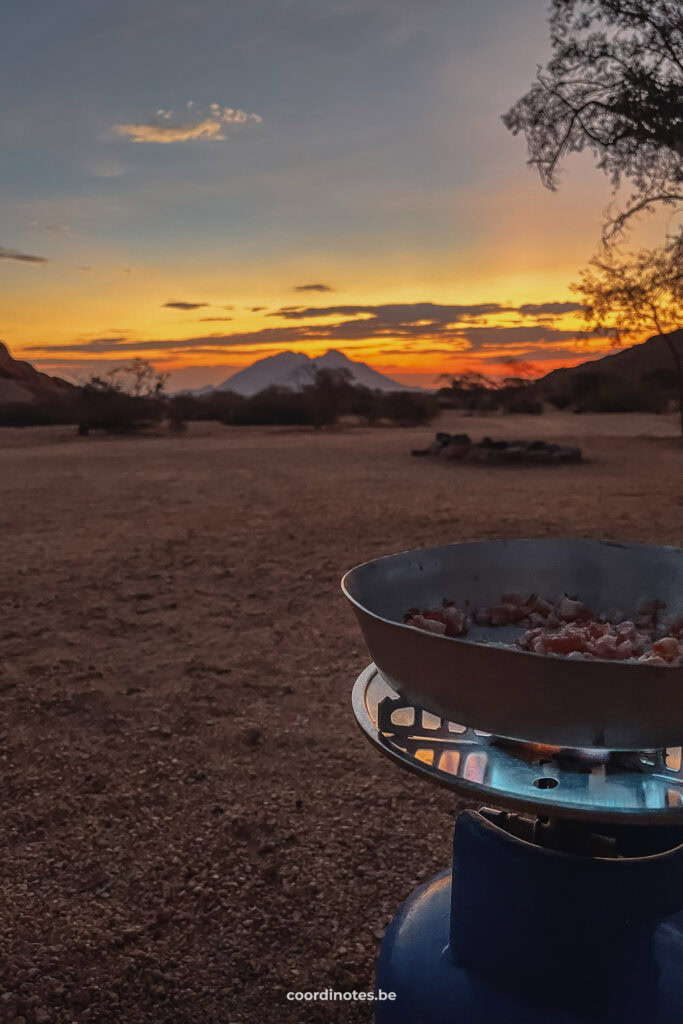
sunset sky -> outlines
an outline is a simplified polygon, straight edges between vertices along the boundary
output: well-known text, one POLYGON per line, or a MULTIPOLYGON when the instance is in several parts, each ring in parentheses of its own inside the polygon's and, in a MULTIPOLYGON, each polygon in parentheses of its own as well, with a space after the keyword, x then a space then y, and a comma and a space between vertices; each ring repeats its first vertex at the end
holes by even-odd
MULTIPOLYGON (((586 155, 568 162, 557 193, 546 191, 527 165, 524 141, 507 133, 499 117, 525 90, 549 51, 544 0, 267 0, 9 0, 0 41, 0 335, 14 355, 76 381, 139 354, 170 371, 174 387, 217 383, 257 358, 290 348, 315 355, 335 347, 405 382, 431 386, 440 374, 474 369, 494 373, 540 373, 610 350, 611 338, 586 334, 568 286, 594 251, 611 187, 586 155)), ((643 243, 662 232, 654 216, 639 231, 643 243)))

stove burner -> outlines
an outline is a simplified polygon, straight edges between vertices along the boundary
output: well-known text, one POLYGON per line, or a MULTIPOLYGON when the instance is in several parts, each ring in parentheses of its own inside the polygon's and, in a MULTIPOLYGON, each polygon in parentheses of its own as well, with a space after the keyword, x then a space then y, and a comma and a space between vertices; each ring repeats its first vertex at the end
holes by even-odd
POLYGON ((649 825, 683 821, 683 777, 680 746, 661 751, 624 752, 606 749, 573 749, 517 742, 447 721, 405 703, 387 684, 372 664, 359 677, 353 690, 353 708, 360 727, 377 747, 407 768, 452 789, 471 800, 480 800, 497 807, 520 809, 541 816, 649 825))

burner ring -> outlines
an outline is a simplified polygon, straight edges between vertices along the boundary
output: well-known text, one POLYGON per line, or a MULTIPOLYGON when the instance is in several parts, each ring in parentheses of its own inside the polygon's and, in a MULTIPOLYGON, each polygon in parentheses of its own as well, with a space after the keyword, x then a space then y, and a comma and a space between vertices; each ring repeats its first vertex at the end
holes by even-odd
POLYGON ((520 809, 544 816, 648 825, 683 822, 683 771, 680 746, 662 751, 573 750, 521 743, 441 720, 423 710, 408 705, 395 693, 372 664, 360 675, 353 688, 353 710, 361 730, 373 744, 404 767, 469 799, 498 807, 520 809))

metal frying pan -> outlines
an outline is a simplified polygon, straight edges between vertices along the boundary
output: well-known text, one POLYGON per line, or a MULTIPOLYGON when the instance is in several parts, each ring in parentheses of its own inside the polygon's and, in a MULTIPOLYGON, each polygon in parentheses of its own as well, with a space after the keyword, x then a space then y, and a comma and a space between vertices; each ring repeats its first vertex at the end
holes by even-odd
POLYGON ((473 627, 462 640, 429 633, 402 624, 409 607, 437 607, 444 597, 471 606, 497 604, 503 592, 535 593, 550 599, 565 593, 577 597, 597 613, 619 611, 626 617, 635 616, 641 601, 656 598, 666 603, 665 614, 683 615, 683 549, 596 541, 548 539, 544 540, 499 540, 447 545, 390 555, 358 566, 344 576, 341 588, 353 605, 371 656, 385 680, 410 703, 449 720, 512 739, 575 747, 603 747, 639 750, 679 745, 683 742, 683 668, 601 660, 581 661, 482 644, 482 640, 510 642, 521 631, 516 627, 473 627))

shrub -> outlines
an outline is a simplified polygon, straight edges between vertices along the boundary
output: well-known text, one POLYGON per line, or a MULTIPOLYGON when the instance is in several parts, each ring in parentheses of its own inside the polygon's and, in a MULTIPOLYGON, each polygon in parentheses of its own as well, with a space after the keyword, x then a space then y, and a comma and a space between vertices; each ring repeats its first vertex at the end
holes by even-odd
POLYGON ((662 408, 662 401, 661 394, 655 389, 646 385, 639 381, 632 381, 620 378, 614 378, 604 382, 588 403, 583 403, 583 411, 608 413, 651 412, 660 412, 662 408))
POLYGON ((82 388, 76 404, 78 411, 79 434, 87 435, 91 430, 101 430, 113 433, 130 433, 150 426, 161 421, 165 413, 165 404, 162 397, 129 395, 111 386, 97 384, 92 382, 82 388))
POLYGON ((284 388, 270 387, 258 393, 248 397, 227 416, 221 418, 221 422, 237 425, 284 426, 313 425, 312 411, 303 392, 297 392, 284 388))
POLYGON ((0 406, 0 427, 22 427, 77 423, 79 415, 75 400, 70 396, 62 399, 49 400, 34 402, 26 402, 6 403, 0 406))
POLYGON ((533 395, 522 392, 512 398, 505 404, 504 412, 511 414, 541 415, 544 411, 544 406, 542 401, 533 395))
POLYGON ((570 393, 567 391, 563 391, 554 393, 548 396, 548 400, 557 410, 563 410, 569 407, 572 403, 572 399, 570 393))
POLYGON ((402 426, 418 426, 431 422, 439 413, 439 405, 435 395, 407 391, 405 392, 392 392, 383 394, 379 400, 382 417, 402 426))

